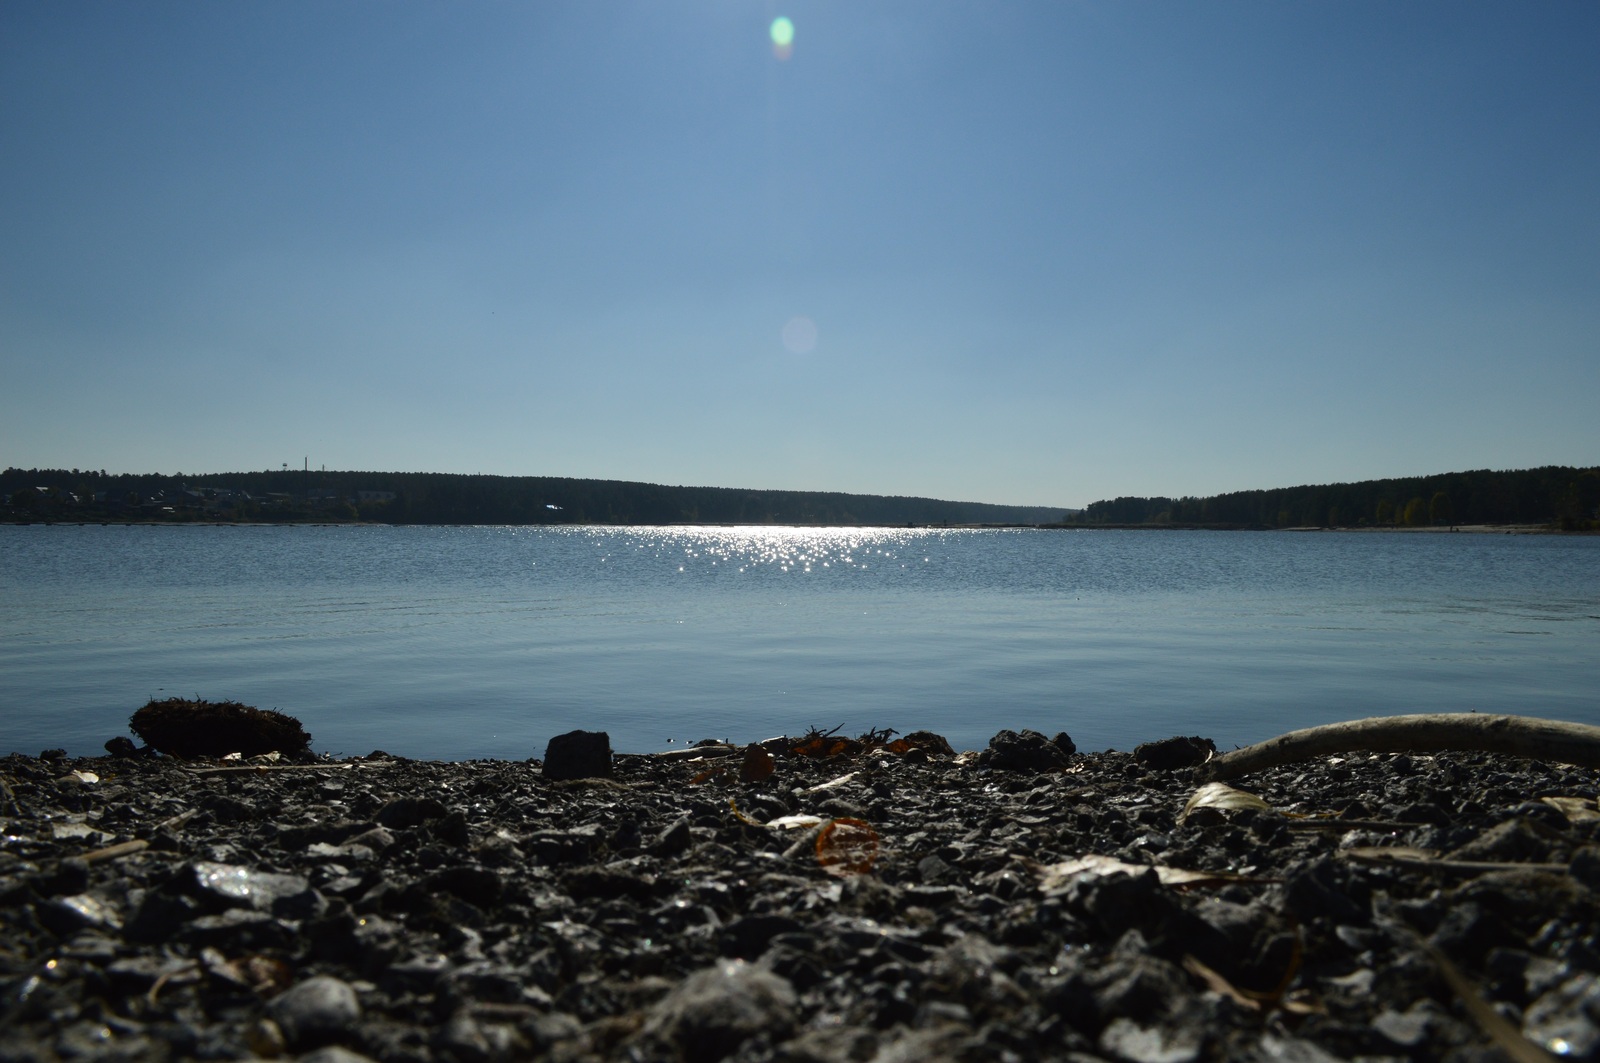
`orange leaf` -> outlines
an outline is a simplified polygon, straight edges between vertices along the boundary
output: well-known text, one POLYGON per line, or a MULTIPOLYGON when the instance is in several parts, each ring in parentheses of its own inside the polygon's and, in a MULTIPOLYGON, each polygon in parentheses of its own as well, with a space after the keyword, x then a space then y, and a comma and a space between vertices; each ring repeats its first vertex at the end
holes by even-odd
POLYGON ((815 847, 819 864, 827 873, 842 877, 865 873, 871 869, 879 851, 879 840, 875 831, 865 822, 852 818, 838 818, 827 823, 818 834, 815 847))

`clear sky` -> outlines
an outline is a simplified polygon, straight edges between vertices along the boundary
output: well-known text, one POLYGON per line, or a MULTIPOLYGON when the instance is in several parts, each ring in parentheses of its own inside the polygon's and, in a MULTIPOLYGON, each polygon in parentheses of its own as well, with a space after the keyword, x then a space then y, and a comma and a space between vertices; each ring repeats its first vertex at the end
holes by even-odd
POLYGON ((578 476, 731 487, 819 489, 1073 507, 1120 494, 1189 494, 1458 470, 1600 463, 1600 6, 1590 0, 1240 3, 675 0, 580 2, 4 0, 0 19, 0 465, 171 472, 313 467, 578 476), (772 41, 780 15, 794 27, 787 50, 772 41))

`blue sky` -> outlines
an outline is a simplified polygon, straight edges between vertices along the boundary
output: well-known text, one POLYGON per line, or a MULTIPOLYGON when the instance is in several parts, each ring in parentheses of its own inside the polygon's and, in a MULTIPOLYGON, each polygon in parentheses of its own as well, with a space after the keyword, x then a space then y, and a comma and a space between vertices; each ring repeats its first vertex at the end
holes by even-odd
POLYGON ((174 472, 313 467, 579 476, 757 488, 821 489, 1070 506, 1120 494, 1188 494, 1457 470, 1600 463, 1600 12, 1594 3, 1045 3, 663 0, 644 3, 78 2, 6 0, 0 27, 0 465, 174 472), (781 15, 796 28, 791 54, 776 56, 768 28, 781 15))

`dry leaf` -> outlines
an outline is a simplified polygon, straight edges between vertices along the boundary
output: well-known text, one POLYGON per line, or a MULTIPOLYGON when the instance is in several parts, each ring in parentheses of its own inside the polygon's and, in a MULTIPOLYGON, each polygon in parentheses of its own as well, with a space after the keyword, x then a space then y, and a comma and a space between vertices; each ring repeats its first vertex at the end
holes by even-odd
POLYGON ((1556 807, 1571 823, 1580 824, 1600 820, 1600 810, 1597 810, 1595 799, 1567 796, 1548 796, 1540 799, 1543 803, 1556 807))
POLYGON ((1347 859, 1369 863, 1403 863, 1436 862, 1440 857, 1439 851, 1403 846, 1356 846, 1340 850, 1340 855, 1347 859))
POLYGON ((818 863, 825 872, 841 877, 865 873, 871 869, 879 850, 879 840, 875 831, 862 820, 850 818, 839 818, 828 822, 818 834, 815 845, 818 863))
POLYGON ((1265 883, 1273 880, 1226 872, 1204 872, 1171 867, 1134 864, 1101 854, 1086 854, 1063 862, 1037 868, 1041 890, 1048 892, 1063 887, 1073 879, 1082 876, 1106 876, 1119 873, 1137 875, 1154 870, 1163 886, 1181 888, 1238 883, 1265 883))
POLYGON ((765 827, 767 825, 751 817, 740 810, 734 800, 730 798, 729 803, 731 809, 736 817, 741 821, 751 826, 760 827, 765 827))
POLYGON ((824 818, 816 815, 796 814, 784 816, 768 821, 765 825, 770 828, 786 830, 815 827, 825 822, 824 818))
POLYGON ((861 752, 863 748, 861 743, 851 739, 839 737, 823 736, 795 745, 791 750, 792 755, 819 758, 825 758, 861 752))
POLYGON ((1252 810, 1270 813, 1274 811, 1268 803, 1258 796, 1232 787, 1220 782, 1212 782, 1202 786, 1190 797, 1178 819, 1181 825, 1196 809, 1207 808, 1222 810, 1252 810))

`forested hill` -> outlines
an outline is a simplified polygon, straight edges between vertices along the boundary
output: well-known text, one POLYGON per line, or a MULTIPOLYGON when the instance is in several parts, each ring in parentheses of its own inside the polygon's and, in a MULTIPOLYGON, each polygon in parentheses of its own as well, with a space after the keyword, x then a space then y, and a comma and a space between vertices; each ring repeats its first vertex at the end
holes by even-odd
POLYGON ((1060 522, 1068 513, 1062 508, 1008 506, 921 498, 837 493, 678 486, 587 479, 422 473, 302 471, 292 470, 214 474, 110 475, 95 471, 6 469, 0 476, 0 492, 12 498, 11 516, 72 519, 71 505, 87 518, 94 508, 120 511, 109 516, 167 519, 186 515, 208 519, 357 519, 406 524, 658 524, 693 523, 876 525, 993 524, 1039 524, 1060 522))
POLYGON ((1160 498, 1126 497, 1091 503, 1080 518, 1083 523, 1130 525, 1150 524, 1282 527, 1417 526, 1435 524, 1557 524, 1570 529, 1593 529, 1600 520, 1600 467, 1580 468, 1549 466, 1530 470, 1506 471, 1481 470, 1406 478, 1235 492, 1208 497, 1160 498))

